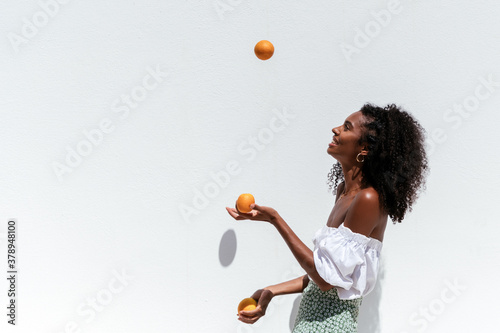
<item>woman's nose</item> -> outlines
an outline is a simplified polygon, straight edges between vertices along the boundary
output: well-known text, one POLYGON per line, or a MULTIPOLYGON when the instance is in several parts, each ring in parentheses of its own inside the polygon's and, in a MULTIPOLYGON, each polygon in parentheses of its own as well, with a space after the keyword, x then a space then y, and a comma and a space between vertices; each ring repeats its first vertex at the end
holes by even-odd
POLYGON ((339 135, 339 127, 336 127, 332 129, 332 131, 335 135, 339 135))

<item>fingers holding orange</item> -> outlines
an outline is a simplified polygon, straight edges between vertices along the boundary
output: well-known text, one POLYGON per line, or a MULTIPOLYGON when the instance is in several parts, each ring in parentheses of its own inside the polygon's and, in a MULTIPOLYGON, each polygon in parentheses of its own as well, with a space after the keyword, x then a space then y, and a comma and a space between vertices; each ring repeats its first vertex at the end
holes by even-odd
POLYGON ((252 324, 256 322, 263 315, 261 309, 257 304, 256 300, 252 298, 245 298, 239 303, 238 308, 238 314, 239 320, 245 323, 252 324))
POLYGON ((236 220, 246 220, 251 218, 252 217, 252 213, 245 214, 239 211, 236 207, 234 208, 226 207, 226 209, 230 216, 236 220))
POLYGON ((260 314, 256 314, 252 316, 246 316, 242 313, 238 318, 238 320, 247 324, 253 324, 259 320, 262 316, 260 314))
POLYGON ((255 299, 251 298, 245 298, 239 303, 238 308, 238 314, 242 311, 251 311, 256 309, 257 305, 257 303, 255 299))

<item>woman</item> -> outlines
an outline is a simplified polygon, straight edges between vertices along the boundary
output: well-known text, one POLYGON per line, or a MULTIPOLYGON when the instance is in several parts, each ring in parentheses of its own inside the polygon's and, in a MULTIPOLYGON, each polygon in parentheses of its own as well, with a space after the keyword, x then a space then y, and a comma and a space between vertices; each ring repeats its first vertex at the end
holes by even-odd
POLYGON ((326 332, 356 332, 358 311, 363 297, 372 291, 376 282, 381 248, 388 217, 395 223, 402 221, 407 211, 411 209, 424 182, 427 169, 427 162, 424 146, 424 131, 411 115, 394 105, 389 105, 383 108, 366 103, 360 110, 350 115, 342 125, 332 129, 334 136, 326 152, 337 160, 328 176, 330 188, 336 189, 336 200, 326 225, 317 232, 313 240, 315 250, 310 250, 296 235, 274 209, 253 204, 251 213, 241 213, 237 209, 225 207, 229 214, 236 220, 246 219, 269 222, 276 227, 295 257, 307 274, 292 280, 258 290, 252 296, 258 303, 256 310, 239 312, 239 320, 251 324, 264 316, 268 305, 274 296, 302 292, 303 294, 293 332, 316 332, 322 329, 326 332))

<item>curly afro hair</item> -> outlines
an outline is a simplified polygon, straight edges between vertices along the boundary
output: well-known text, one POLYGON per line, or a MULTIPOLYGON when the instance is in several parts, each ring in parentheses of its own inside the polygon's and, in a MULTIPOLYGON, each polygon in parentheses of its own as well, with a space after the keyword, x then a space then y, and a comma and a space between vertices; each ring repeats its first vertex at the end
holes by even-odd
MULTIPOLYGON (((359 144, 364 142, 368 143, 368 152, 361 170, 363 175, 362 186, 371 186, 378 192, 382 207, 394 223, 402 221, 407 211, 411 211, 413 204, 417 198, 421 187, 425 188, 425 180, 428 170, 428 164, 425 149, 425 143, 424 130, 416 120, 407 112, 393 104, 388 105, 383 108, 367 103, 360 109, 365 119, 365 123, 361 125, 364 130, 359 144)), ((336 162, 333 166, 328 175, 329 188, 336 190, 340 182, 344 181, 344 177, 340 163, 336 162)))

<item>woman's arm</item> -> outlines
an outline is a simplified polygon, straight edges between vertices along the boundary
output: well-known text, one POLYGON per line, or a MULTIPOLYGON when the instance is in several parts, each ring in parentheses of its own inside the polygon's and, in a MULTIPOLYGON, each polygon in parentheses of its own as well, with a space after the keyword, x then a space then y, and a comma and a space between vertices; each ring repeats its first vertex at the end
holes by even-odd
POLYGON ((280 216, 274 208, 251 204, 252 211, 249 213, 241 213, 235 208, 226 207, 226 209, 233 218, 237 220, 246 220, 246 219, 269 222, 276 227, 295 257, 298 262, 301 266, 318 286, 321 290, 326 291, 334 287, 327 283, 317 272, 314 261, 313 253, 297 236, 280 216))
POLYGON ((274 296, 296 293, 302 292, 309 282, 309 276, 305 275, 298 278, 257 290, 251 297, 257 301, 257 305, 256 309, 249 311, 239 311, 238 316, 240 321, 250 324, 254 323, 265 315, 268 306, 274 296))
POLYGON ((306 275, 284 282, 263 288, 272 292, 273 296, 283 295, 297 293, 301 293, 307 286, 309 282, 309 278, 308 275, 306 275))
POLYGON ((313 251, 306 246, 298 237, 281 217, 277 212, 271 217, 271 224, 275 226, 282 237, 301 266, 318 286, 324 292, 334 287, 326 282, 318 273, 315 267, 313 251))

